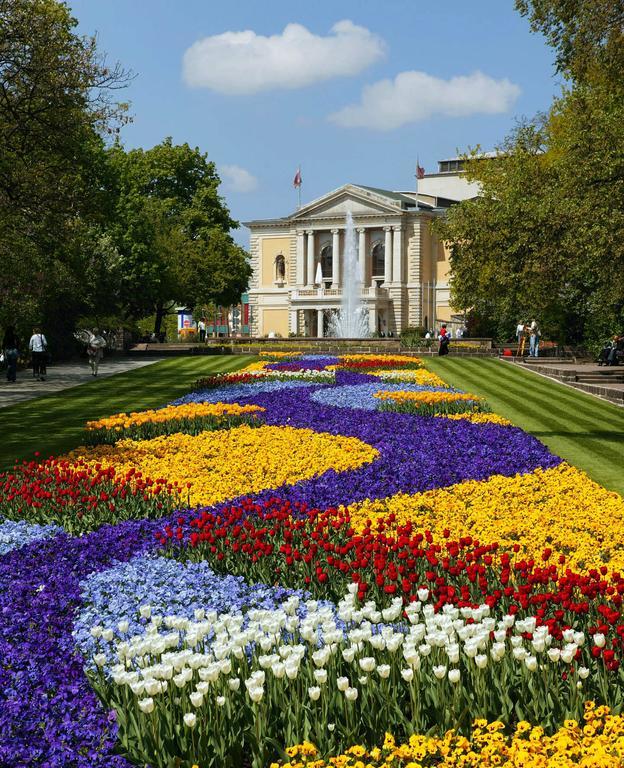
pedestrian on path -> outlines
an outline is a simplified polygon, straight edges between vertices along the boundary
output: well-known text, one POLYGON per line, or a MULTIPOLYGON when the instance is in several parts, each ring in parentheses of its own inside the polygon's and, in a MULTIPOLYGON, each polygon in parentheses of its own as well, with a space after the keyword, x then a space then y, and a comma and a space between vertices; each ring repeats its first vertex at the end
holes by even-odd
POLYGON ((11 325, 6 328, 2 346, 4 357, 7 367, 7 382, 16 382, 17 363, 19 355, 19 340, 16 334, 14 326, 11 325))
POLYGON ((29 349, 32 355, 33 377, 40 381, 45 381, 46 373, 47 341, 45 336, 39 327, 35 327, 29 342, 29 349))
POLYGON ((92 374, 94 377, 98 375, 99 364, 103 357, 104 352, 103 351, 106 346, 106 341, 100 334, 99 330, 95 327, 90 337, 87 352, 92 374))
POLYGON ((539 343, 541 335, 541 332, 535 319, 531 323, 529 330, 530 338, 530 347, 529 356, 538 358, 539 354, 539 343))

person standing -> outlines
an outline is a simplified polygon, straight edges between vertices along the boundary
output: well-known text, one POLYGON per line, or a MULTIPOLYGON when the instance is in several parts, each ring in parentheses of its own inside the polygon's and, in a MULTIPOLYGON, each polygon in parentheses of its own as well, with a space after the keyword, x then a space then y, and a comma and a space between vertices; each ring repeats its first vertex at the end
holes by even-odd
POLYGON ((539 352, 539 344, 541 333, 535 318, 531 323, 529 330, 529 337, 530 343, 529 356, 538 358, 539 352))
POLYGON ((199 339, 200 343, 204 343, 206 339, 206 324, 203 318, 198 321, 199 339))
POLYGON ((99 330, 95 328, 92 333, 88 345, 87 352, 92 373, 94 377, 98 375, 99 364, 103 357, 104 353, 103 351, 106 345, 106 341, 100 334, 99 330))
POLYGON ((439 342, 438 356, 443 356, 449 354, 450 337, 445 322, 441 327, 438 338, 439 342))
POLYGON ((2 346, 3 351, 7 366, 7 381, 12 383, 16 381, 17 362, 19 355, 19 340, 16 334, 14 326, 11 325, 6 328, 2 346))
POLYGON ((37 379, 45 382, 46 370, 47 340, 39 327, 34 327, 32 335, 29 342, 29 350, 31 350, 33 370, 33 378, 37 379))
POLYGON ((520 344, 525 331, 525 323, 523 322, 519 322, 517 326, 516 332, 517 342, 519 346, 520 344))

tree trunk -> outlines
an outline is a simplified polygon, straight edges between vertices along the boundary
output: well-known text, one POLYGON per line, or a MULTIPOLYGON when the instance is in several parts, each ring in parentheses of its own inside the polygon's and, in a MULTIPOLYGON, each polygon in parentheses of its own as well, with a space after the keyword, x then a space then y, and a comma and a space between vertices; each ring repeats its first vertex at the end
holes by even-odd
POLYGON ((164 306, 164 302, 158 302, 156 308, 155 321, 154 330, 154 334, 158 337, 161 331, 162 322, 164 317, 166 313, 164 306))

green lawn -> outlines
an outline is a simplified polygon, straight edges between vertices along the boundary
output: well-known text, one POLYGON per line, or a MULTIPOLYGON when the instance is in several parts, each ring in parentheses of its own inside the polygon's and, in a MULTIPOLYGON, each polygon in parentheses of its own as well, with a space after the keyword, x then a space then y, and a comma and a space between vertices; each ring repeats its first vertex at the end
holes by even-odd
POLYGON ((0 444, 0 468, 11 468, 15 459, 32 458, 35 451, 40 451, 43 456, 58 455, 80 444, 81 434, 86 421, 122 411, 137 410, 159 406, 188 392, 197 377, 214 373, 235 370, 255 360, 251 355, 197 356, 185 358, 173 358, 125 373, 120 373, 109 378, 97 379, 59 393, 0 409, 0 423, 2 427, 2 440, 0 444))
POLYGON ((597 482, 624 495, 624 409, 524 370, 519 366, 492 359, 448 358, 426 358, 426 366, 439 375, 452 386, 486 397, 493 410, 542 441, 554 453, 587 472, 597 482))

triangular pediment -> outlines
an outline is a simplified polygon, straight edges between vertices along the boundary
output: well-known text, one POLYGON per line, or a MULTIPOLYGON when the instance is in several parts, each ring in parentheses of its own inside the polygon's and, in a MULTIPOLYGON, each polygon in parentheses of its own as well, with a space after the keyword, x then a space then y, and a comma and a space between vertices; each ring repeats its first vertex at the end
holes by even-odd
POLYGON ((365 215, 378 215, 399 214, 404 209, 400 200, 393 199, 382 194, 354 185, 349 184, 331 192, 304 206, 289 217, 292 221, 338 217, 343 218, 350 210, 354 217, 365 215))

